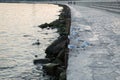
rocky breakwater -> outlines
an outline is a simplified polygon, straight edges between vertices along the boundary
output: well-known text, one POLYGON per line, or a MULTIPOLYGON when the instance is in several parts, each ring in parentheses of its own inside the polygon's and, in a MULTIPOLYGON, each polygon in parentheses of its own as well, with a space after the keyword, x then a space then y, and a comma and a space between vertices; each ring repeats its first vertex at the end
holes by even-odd
POLYGON ((54 21, 49 24, 47 23, 46 23, 38 26, 41 28, 49 28, 47 29, 51 28, 52 29, 57 28, 57 31, 60 35, 57 40, 55 40, 52 44, 47 47, 45 51, 46 55, 46 58, 44 59, 40 59, 34 60, 34 64, 43 64, 43 69, 47 75, 48 75, 52 76, 52 80, 66 80, 66 70, 67 66, 68 54, 69 50, 67 46, 68 46, 69 42, 68 36, 70 32, 71 16, 70 8, 68 6, 59 4, 60 7, 64 7, 63 8, 60 15, 59 14, 59 19, 58 19, 54 21))

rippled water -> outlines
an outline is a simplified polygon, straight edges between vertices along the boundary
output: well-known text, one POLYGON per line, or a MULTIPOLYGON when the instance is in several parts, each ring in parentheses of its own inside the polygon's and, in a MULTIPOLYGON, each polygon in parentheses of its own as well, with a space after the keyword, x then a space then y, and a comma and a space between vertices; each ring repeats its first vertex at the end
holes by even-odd
POLYGON ((45 55, 44 51, 47 46, 53 41, 54 41, 57 36, 58 38, 58 34, 55 32, 57 31, 56 29, 52 30, 43 29, 43 30, 38 27, 37 26, 43 23, 48 22, 48 23, 58 18, 59 12, 62 8, 56 5, 48 4, 28 4, 18 3, 20 4, 14 3, 0 3, 0 80, 45 80, 43 76, 42 78, 42 70, 37 70, 41 68, 39 68, 34 65, 33 64, 33 59, 35 59, 34 55, 38 55, 39 58, 43 58, 45 55), (39 46, 33 45, 31 44, 35 42, 36 42, 37 39, 39 39, 41 43, 39 46))

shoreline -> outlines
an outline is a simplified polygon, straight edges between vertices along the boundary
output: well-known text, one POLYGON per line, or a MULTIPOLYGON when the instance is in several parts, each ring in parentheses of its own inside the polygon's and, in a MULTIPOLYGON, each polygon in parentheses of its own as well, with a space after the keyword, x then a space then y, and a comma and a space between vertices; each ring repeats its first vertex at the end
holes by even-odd
POLYGON ((45 59, 38 59, 33 61, 34 64, 43 64, 43 69, 46 74, 51 76, 52 78, 52 80, 66 80, 66 72, 68 61, 68 56, 69 50, 67 46, 68 46, 69 42, 68 36, 70 33, 71 17, 71 13, 70 8, 66 5, 58 4, 54 4, 64 8, 61 10, 63 11, 60 11, 59 19, 56 20, 48 24, 49 23, 44 23, 44 24, 37 26, 43 29, 44 28, 48 28, 49 30, 49 28, 53 29, 56 28, 59 35, 60 35, 52 44, 47 47, 45 51, 46 55, 45 59))

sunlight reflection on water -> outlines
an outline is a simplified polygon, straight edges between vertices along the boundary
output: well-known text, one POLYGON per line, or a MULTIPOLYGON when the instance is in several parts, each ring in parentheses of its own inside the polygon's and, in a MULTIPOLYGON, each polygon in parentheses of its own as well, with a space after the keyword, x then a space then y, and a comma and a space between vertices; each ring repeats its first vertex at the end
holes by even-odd
POLYGON ((42 71, 39 71, 35 69, 35 67, 32 62, 35 58, 34 55, 38 55, 40 57, 38 58, 43 58, 45 56, 44 51, 47 46, 59 36, 56 32, 58 30, 54 29, 55 30, 49 29, 51 30, 43 29, 43 30, 38 27, 37 26, 46 22, 48 22, 49 23, 58 18, 59 12, 62 8, 56 5, 48 4, 27 4, 19 3, 21 4, 11 3, 0 3, 0 80, 24 80, 33 79, 37 80, 41 78, 42 78, 42 71), (33 46, 32 43, 33 43, 38 39, 39 39, 41 44, 39 45, 41 46, 33 46), (48 33, 47 35, 44 33, 48 33))

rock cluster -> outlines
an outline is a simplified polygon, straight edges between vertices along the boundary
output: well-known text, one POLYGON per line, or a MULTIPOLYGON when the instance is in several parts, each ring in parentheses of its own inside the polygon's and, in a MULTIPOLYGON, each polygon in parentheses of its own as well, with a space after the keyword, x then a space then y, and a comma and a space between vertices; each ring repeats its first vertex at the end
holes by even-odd
POLYGON ((39 26, 41 28, 49 28, 47 27, 54 29, 52 28, 57 28, 58 32, 60 35, 57 40, 54 41, 51 45, 47 47, 45 51, 46 55, 46 58, 44 59, 40 59, 34 60, 34 64, 42 63, 43 65, 43 69, 45 72, 47 74, 54 77, 53 78, 52 80, 66 80, 66 70, 67 66, 68 54, 69 50, 67 46, 68 46, 69 42, 68 36, 69 34, 70 28, 71 18, 71 14, 70 9, 69 7, 65 5, 60 5, 60 4, 58 5, 63 7, 63 10, 62 10, 58 20, 54 21, 51 23, 50 24, 46 23, 39 26))

